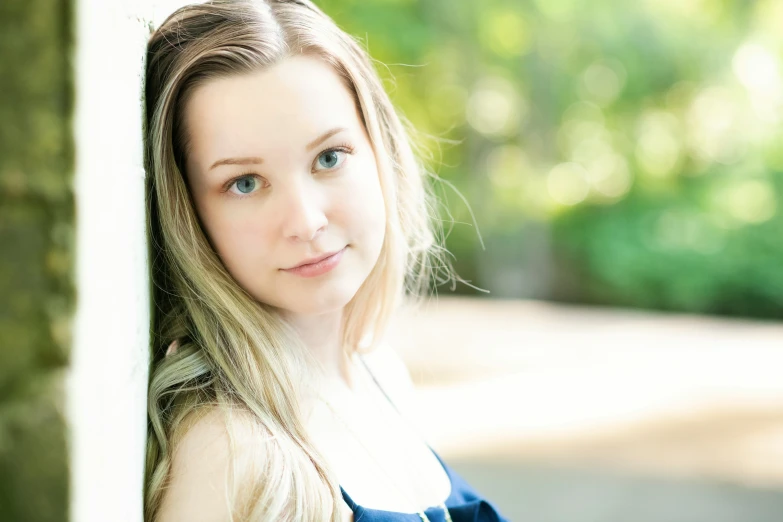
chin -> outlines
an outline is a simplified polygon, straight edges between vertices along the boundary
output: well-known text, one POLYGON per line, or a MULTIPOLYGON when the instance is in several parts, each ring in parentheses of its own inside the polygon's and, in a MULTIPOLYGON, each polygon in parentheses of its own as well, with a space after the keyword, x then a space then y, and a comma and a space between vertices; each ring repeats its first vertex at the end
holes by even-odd
POLYGON ((296 299, 283 304, 280 307, 289 313, 297 315, 320 315, 334 313, 340 311, 353 299, 361 285, 359 284, 343 284, 337 285, 325 285, 316 291, 296 293, 296 299))

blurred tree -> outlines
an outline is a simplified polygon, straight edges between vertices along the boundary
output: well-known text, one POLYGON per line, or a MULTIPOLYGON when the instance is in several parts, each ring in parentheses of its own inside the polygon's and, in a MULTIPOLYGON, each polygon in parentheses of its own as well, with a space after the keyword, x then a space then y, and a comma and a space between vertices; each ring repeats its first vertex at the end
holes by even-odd
POLYGON ((324 0, 319 3, 342 27, 362 40, 378 63, 394 102, 424 135, 423 142, 433 153, 431 166, 465 195, 473 209, 488 250, 482 250, 467 207, 446 187, 441 191, 456 221, 447 241, 462 276, 500 297, 539 297, 571 301, 777 318, 783 311, 783 278, 775 268, 782 254, 780 202, 783 191, 783 59, 783 3, 776 0, 651 0, 642 2, 551 0, 458 0, 324 0))

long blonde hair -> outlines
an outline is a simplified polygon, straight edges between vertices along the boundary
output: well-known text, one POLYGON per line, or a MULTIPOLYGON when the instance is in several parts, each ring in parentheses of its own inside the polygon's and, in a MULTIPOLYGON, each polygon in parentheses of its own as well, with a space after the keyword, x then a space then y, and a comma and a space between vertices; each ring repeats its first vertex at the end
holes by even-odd
POLYGON ((195 87, 211 79, 257 71, 293 55, 315 55, 331 65, 353 95, 375 153, 387 217, 386 233, 379 260, 352 300, 345 306, 342 330, 344 345, 349 354, 360 350, 363 338, 378 339, 402 296, 425 294, 435 268, 444 268, 439 230, 431 216, 434 206, 425 171, 415 153, 406 126, 395 111, 365 50, 308 0, 220 0, 183 7, 166 19, 150 38, 147 51, 145 90, 146 101, 145 144, 148 187, 149 230, 154 291, 153 353, 148 406, 149 424, 145 493, 145 521, 155 520, 170 471, 173 448, 198 416, 215 409, 225 413, 230 440, 238 427, 229 413, 238 411, 258 434, 259 459, 250 452, 234 455, 237 469, 245 470, 230 498, 233 516, 243 520, 340 520, 342 505, 339 485, 305 431, 298 400, 310 363, 302 344, 272 308, 254 300, 229 275, 201 229, 183 173, 189 145, 182 112, 195 87), (166 346, 175 340, 180 344, 175 356, 165 357, 166 346))

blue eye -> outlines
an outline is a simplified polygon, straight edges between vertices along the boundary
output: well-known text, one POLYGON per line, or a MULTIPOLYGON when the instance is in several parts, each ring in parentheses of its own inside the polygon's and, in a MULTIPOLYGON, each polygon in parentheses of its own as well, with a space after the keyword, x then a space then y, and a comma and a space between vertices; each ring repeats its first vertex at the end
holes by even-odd
POLYGON ((341 150, 333 149, 322 152, 317 159, 317 166, 323 167, 323 169, 332 169, 340 165, 344 161, 346 152, 341 150))
POLYGON ((254 177, 247 176, 239 179, 234 182, 233 186, 235 186, 238 192, 242 194, 248 194, 252 192, 256 189, 258 182, 254 177))

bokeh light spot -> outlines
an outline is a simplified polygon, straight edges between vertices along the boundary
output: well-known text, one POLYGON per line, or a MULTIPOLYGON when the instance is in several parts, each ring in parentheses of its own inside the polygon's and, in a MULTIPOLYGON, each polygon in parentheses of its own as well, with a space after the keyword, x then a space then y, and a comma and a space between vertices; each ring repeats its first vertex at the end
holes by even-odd
POLYGON ((567 162, 556 165, 547 175, 547 186, 550 197, 556 202, 562 205, 572 206, 584 201, 589 193, 588 175, 585 169, 579 164, 572 162, 567 162))
POLYGON ((777 58, 766 48, 756 43, 749 42, 741 45, 734 55, 732 62, 733 71, 739 80, 747 90, 756 113, 760 119, 777 122, 781 119, 781 108, 783 108, 783 84, 777 58))
POLYGON ((485 77, 477 83, 476 87, 468 99, 466 116, 469 124, 480 133, 488 136, 509 137, 518 133, 522 119, 527 115, 527 106, 523 98, 508 80, 498 77, 485 77))
POLYGON ((679 168, 682 151, 679 123, 676 117, 670 113, 662 111, 655 111, 646 114, 642 117, 638 126, 638 138, 635 152, 637 161, 644 172, 655 178, 666 178, 676 173, 679 168))
POLYGON ((729 211, 734 218, 751 224, 762 223, 772 218, 776 212, 776 200, 774 190, 770 183, 763 180, 743 180, 732 187, 727 199, 729 211))
POLYGON ((582 75, 581 89, 582 97, 592 101, 603 107, 610 105, 620 94, 625 84, 626 74, 624 67, 618 62, 614 60, 612 61, 601 61, 591 64, 582 75))
POLYGON ((689 142, 696 156, 703 160, 729 164, 735 163, 740 160, 745 150, 740 123, 740 114, 741 110, 733 93, 725 87, 709 87, 698 94, 688 110, 688 134, 689 142))
POLYGON ((480 27, 480 38, 493 52, 501 56, 512 56, 523 55, 529 51, 531 42, 530 33, 526 21, 518 11, 507 9, 500 10, 490 10, 482 17, 480 27))

